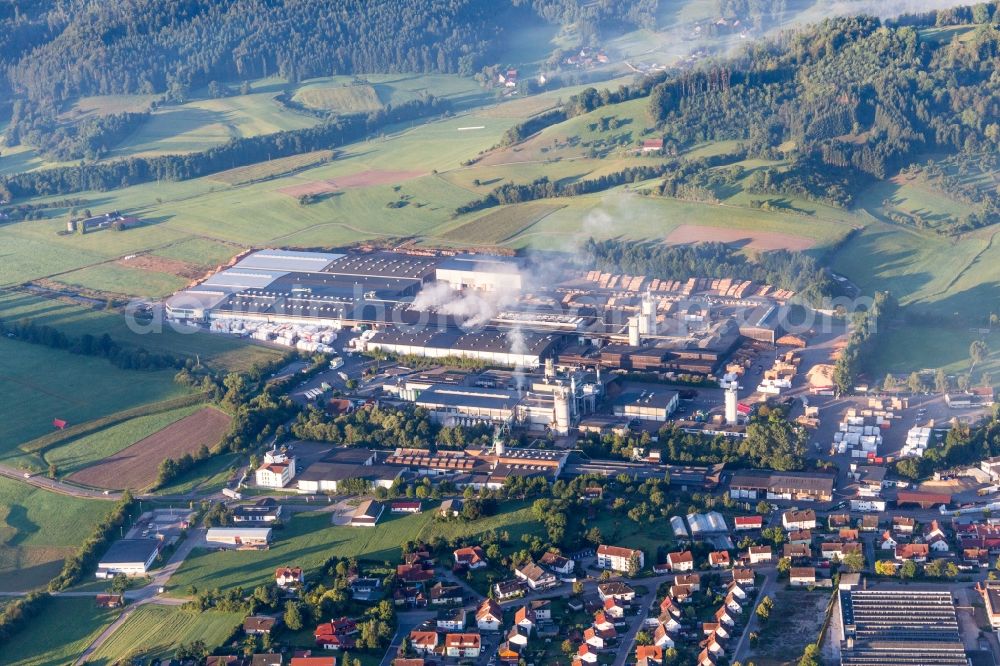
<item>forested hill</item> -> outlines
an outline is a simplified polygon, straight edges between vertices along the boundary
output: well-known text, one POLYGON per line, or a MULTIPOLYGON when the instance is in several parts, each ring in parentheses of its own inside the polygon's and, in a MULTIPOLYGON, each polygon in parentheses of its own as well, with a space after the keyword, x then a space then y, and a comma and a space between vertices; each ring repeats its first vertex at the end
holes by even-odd
POLYGON ((0 56, 12 89, 36 102, 57 102, 80 95, 132 93, 158 93, 217 80, 248 79, 277 74, 293 80, 341 73, 404 72, 437 72, 471 74, 494 60, 510 28, 546 21, 558 24, 577 21, 596 27, 601 25, 634 26, 652 24, 658 0, 613 1, 553 0, 0 0, 0 56))
MULTIPOLYGON (((911 18, 911 24, 884 24, 872 17, 835 18, 777 40, 749 47, 743 55, 698 70, 674 75, 652 89, 649 114, 668 139, 682 145, 705 140, 740 140, 751 157, 791 159, 791 169, 759 171, 755 191, 804 195, 848 206, 859 179, 882 179, 931 153, 979 164, 1000 150, 1000 9, 995 1, 944 13, 944 20, 976 25, 958 38, 938 40, 922 37, 917 28, 942 23, 942 14, 911 18)), ((980 204, 980 212, 963 221, 958 232, 1000 221, 1000 193, 991 187, 967 193, 971 203, 980 204)))

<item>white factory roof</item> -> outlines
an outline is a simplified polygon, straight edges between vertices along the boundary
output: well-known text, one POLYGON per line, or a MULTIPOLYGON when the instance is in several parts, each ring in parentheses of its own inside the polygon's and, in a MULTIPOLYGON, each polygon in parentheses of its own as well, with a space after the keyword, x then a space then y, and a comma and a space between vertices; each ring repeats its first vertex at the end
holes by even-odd
POLYGON ((218 272, 205 280, 201 285, 218 289, 239 290, 256 288, 261 289, 265 288, 282 276, 287 275, 289 271, 257 269, 236 265, 238 266, 218 272))
POLYGON ((704 514, 694 513, 687 516, 688 522, 690 526, 692 535, 708 533, 723 532, 728 531, 724 517, 716 511, 712 511, 704 514))
POLYGON ((272 249, 265 249, 250 254, 237 263, 235 269, 260 269, 283 272, 312 272, 321 271, 338 259, 344 256, 343 254, 272 249))
POLYGON ((519 272, 521 262, 517 258, 485 255, 459 254, 445 260, 438 265, 437 270, 464 271, 472 271, 484 273, 492 273, 513 274, 519 272))

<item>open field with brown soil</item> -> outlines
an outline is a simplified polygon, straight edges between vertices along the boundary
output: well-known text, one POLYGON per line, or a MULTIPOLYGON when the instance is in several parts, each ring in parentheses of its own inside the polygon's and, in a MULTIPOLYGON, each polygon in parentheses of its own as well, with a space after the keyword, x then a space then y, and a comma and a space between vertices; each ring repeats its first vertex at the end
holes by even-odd
POLYGON ((130 268, 174 275, 190 279, 201 277, 206 273, 206 269, 190 262, 170 258, 144 254, 121 259, 115 263, 130 268))
POLYGON ((666 236, 665 241, 670 244, 688 244, 702 242, 719 242, 729 244, 737 244, 747 248, 766 251, 781 249, 800 251, 813 247, 816 242, 812 239, 778 232, 758 231, 720 227, 682 224, 674 229, 666 236))
POLYGON ((164 458, 176 459, 187 453, 194 454, 203 446, 211 447, 219 441, 229 426, 231 418, 222 412, 212 408, 204 408, 158 431, 99 463, 82 469, 69 477, 72 481, 86 485, 103 488, 118 489, 130 488, 139 489, 149 487, 156 479, 158 466, 164 458))
POLYGON ((370 170, 331 179, 315 181, 281 188, 277 192, 294 197, 332 192, 340 190, 398 183, 420 177, 426 174, 419 171, 392 171, 370 170))

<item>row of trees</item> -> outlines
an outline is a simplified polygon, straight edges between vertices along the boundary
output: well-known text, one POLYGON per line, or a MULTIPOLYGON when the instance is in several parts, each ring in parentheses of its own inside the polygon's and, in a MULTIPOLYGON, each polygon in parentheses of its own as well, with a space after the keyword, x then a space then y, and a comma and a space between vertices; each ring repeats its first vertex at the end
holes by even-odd
POLYGON ((845 393, 851 392, 860 374, 869 363, 876 347, 878 326, 886 323, 896 316, 898 304, 894 296, 887 292, 876 292, 872 306, 866 311, 855 314, 848 340, 835 364, 833 380, 838 391, 845 393))
POLYGON ((147 182, 185 180, 271 159, 336 147, 360 139, 390 124, 446 112, 450 107, 448 101, 431 96, 381 108, 366 115, 352 115, 340 117, 313 127, 286 131, 252 137, 240 137, 203 151, 181 155, 168 155, 149 157, 133 157, 121 160, 48 169, 11 175, 0 180, 0 184, 13 198, 65 194, 91 190, 103 191, 147 182))
POLYGON ((98 337, 90 334, 73 337, 51 326, 35 324, 32 320, 23 320, 16 322, 0 321, 0 335, 6 335, 23 341, 56 349, 63 349, 75 354, 104 358, 120 369, 149 370, 184 367, 184 360, 169 354, 150 352, 144 348, 125 345, 115 340, 106 333, 98 337))

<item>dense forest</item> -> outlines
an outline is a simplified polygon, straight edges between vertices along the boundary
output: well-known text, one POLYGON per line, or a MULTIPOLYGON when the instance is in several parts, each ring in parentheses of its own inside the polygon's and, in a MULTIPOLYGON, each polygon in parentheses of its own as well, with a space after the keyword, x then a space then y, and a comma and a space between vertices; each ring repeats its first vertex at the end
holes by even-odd
MULTIPOLYGON (((760 173, 757 191, 806 196, 848 206, 861 178, 886 178, 925 153, 993 154, 1000 146, 1000 51, 1000 14, 995 3, 983 3, 971 8, 909 18, 889 27, 872 17, 832 18, 810 29, 752 45, 733 58, 673 76, 653 88, 648 113, 669 138, 683 145, 706 140, 740 140, 752 157, 790 159, 792 169, 760 173), (978 24, 960 39, 923 39, 912 26, 925 22, 949 25, 958 21, 978 24)), ((952 225, 960 231, 999 222, 997 190, 977 192, 969 197, 980 209, 952 225)))

